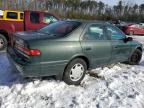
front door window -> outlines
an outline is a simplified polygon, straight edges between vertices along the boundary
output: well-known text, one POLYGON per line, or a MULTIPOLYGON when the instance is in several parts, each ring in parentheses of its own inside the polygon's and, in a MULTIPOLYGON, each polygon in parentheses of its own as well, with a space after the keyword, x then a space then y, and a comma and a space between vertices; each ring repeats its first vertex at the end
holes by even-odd
POLYGON ((108 25, 107 30, 111 32, 111 39, 114 40, 121 40, 125 38, 126 38, 125 34, 120 30, 117 28, 113 26, 109 26, 108 25))

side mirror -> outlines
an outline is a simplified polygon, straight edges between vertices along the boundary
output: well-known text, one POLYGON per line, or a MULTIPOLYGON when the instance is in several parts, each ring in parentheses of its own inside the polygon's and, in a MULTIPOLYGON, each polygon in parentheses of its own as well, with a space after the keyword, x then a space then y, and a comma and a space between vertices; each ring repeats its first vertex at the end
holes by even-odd
POLYGON ((128 37, 124 39, 124 42, 133 41, 133 38, 132 37, 128 37))

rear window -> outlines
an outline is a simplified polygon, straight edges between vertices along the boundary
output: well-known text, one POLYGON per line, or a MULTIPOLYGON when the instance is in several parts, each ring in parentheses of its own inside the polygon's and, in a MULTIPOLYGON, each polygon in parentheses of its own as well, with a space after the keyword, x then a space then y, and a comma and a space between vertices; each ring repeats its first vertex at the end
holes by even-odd
POLYGON ((7 18, 12 19, 17 19, 18 17, 18 13, 12 12, 7 12, 7 18))
POLYGON ((60 21, 53 23, 39 30, 39 32, 41 32, 56 36, 60 36, 61 37, 66 35, 70 33, 74 30, 81 25, 81 23, 76 21, 60 21))
POLYGON ((39 23, 40 14, 35 12, 31 12, 30 15, 30 21, 33 23, 39 23))

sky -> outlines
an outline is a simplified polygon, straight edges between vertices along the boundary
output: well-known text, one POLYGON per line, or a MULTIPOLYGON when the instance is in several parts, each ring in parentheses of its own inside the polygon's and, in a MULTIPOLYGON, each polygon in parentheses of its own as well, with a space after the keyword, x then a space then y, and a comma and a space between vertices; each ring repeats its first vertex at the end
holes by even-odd
MULTIPOLYGON (((118 0, 99 0, 97 1, 101 1, 105 3, 110 5, 114 5, 118 3, 120 1, 118 0)), ((144 0, 122 0, 126 2, 127 3, 131 3, 129 4, 134 3, 140 4, 144 3, 144 0)))

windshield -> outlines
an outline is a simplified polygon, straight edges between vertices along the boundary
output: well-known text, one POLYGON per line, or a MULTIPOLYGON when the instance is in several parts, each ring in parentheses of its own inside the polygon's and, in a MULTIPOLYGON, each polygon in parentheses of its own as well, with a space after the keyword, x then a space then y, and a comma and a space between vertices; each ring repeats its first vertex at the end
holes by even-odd
POLYGON ((60 21, 53 23, 37 31, 39 32, 46 33, 51 35, 60 36, 64 36, 68 34, 81 25, 81 23, 76 21, 60 21))

